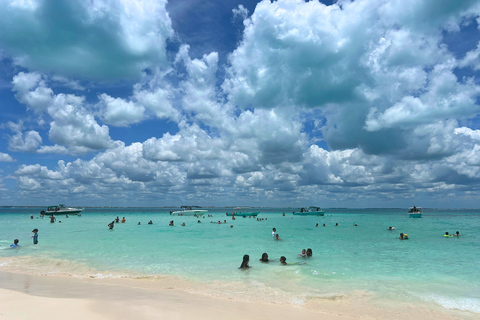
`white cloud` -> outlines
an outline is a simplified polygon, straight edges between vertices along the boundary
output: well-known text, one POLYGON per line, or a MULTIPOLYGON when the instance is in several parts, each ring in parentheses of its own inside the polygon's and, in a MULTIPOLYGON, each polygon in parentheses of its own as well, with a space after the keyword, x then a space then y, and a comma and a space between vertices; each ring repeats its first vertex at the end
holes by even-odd
POLYGON ((106 79, 140 77, 142 70, 153 66, 166 64, 166 39, 173 35, 170 19, 165 9, 166 0, 137 1, 133 2, 124 0, 67 1, 55 2, 44 0, 31 1, 5 0, 0 16, 0 29, 11 31, 0 33, 0 41, 14 59, 15 63, 32 71, 53 72, 59 75, 81 78, 106 79))
POLYGON ((241 4, 236 7, 237 8, 232 9, 234 19, 235 19, 239 18, 243 20, 247 18, 248 16, 248 9, 247 9, 241 4))
POLYGON ((128 125, 140 122, 143 118, 145 109, 142 105, 137 105, 131 101, 126 101, 120 98, 114 98, 104 93, 99 96, 100 103, 103 107, 102 114, 102 118, 105 123, 110 124, 117 126, 128 126, 128 125))
POLYGON ((0 152, 0 162, 13 162, 16 160, 8 154, 6 153, 0 152))

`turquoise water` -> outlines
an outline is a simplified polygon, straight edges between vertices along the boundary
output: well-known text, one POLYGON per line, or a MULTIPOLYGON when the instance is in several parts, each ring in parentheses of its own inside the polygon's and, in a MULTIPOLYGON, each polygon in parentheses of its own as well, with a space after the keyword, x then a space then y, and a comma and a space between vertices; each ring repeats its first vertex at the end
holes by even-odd
POLYGON ((189 289, 213 295, 301 305, 312 299, 350 298, 360 294, 378 301, 401 302, 434 305, 442 308, 480 314, 480 210, 447 210, 425 209, 422 219, 410 219, 404 209, 385 209, 327 210, 325 217, 293 217, 291 208, 268 209, 260 208, 250 210, 262 212, 258 217, 266 220, 237 217, 234 221, 224 214, 232 209, 219 208, 208 210, 213 217, 198 218, 192 217, 173 217, 168 213, 175 208, 87 208, 81 216, 57 216, 57 223, 50 223, 48 217, 39 218, 40 208, 0 208, 0 270, 94 277, 152 277, 175 276, 197 284, 189 289), (238 270, 244 254, 249 254, 251 269, 244 271, 238 270), (117 216, 126 218, 126 224, 119 223, 110 231, 106 225, 117 216), (313 248, 313 258, 301 258, 297 255, 305 248, 313 248), (39 245, 33 246, 31 237, 33 228, 39 228, 39 245), (272 261, 267 264, 258 262, 263 252, 267 252, 272 261), (277 261, 283 254, 292 265, 282 266, 277 261), (461 237, 443 238, 446 231, 452 234, 459 230, 461 237), (398 241, 399 232, 408 233, 409 241, 398 241), (18 249, 8 248, 16 237, 21 241, 18 249), (274 226, 282 241, 273 240, 271 233, 274 226), (175 221, 175 227, 167 226, 170 219, 175 221), (395 226, 395 231, 389 231, 388 226, 395 226), (221 220, 222 224, 209 222, 221 220), (153 219, 153 225, 146 224, 153 219), (180 226, 184 220, 187 226, 180 226))

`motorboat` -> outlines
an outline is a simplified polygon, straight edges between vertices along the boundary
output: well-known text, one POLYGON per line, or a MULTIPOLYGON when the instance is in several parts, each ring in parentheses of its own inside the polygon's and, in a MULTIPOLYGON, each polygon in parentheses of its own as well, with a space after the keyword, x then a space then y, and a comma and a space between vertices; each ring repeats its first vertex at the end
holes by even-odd
POLYGON ((171 215, 186 216, 201 216, 208 212, 208 210, 198 209, 195 208, 191 206, 181 206, 181 209, 183 210, 175 211, 171 211, 170 213, 171 215))
POLYGON ((293 213, 294 215, 309 216, 307 215, 318 216, 324 216, 325 212, 325 210, 323 210, 319 207, 309 206, 311 207, 305 208, 301 208, 300 211, 294 212, 293 213))
POLYGON ((71 214, 73 215, 78 214, 83 211, 84 211, 84 208, 77 208, 67 207, 63 204, 59 204, 57 205, 49 206, 45 209, 47 210, 42 210, 40 213, 44 215, 48 214, 49 215, 56 215, 71 214))
POLYGON ((421 218, 423 213, 423 211, 421 207, 419 207, 413 206, 415 207, 410 207, 408 213, 410 218, 421 218))

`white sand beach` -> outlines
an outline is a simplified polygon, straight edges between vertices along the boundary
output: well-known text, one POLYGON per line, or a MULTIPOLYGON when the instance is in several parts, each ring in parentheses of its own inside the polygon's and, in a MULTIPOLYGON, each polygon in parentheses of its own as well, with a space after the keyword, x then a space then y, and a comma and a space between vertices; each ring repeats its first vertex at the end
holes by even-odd
POLYGON ((0 272, 0 319, 35 319, 39 320, 74 319, 203 319, 307 319, 339 320, 360 319, 402 319, 406 317, 420 319, 458 319, 458 317, 439 311, 428 309, 385 306, 381 307, 349 301, 339 301, 331 300, 312 303, 308 306, 283 305, 238 301, 188 293, 175 287, 175 282, 170 280, 92 279, 20 274, 0 272))

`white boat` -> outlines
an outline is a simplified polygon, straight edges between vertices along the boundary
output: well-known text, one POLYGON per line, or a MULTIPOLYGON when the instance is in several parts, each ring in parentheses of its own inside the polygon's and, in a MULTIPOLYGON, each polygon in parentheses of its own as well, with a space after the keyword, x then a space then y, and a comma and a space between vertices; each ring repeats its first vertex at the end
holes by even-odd
POLYGON ((294 215, 300 215, 304 216, 311 215, 320 216, 324 216, 325 212, 323 209, 322 211, 320 207, 309 206, 311 207, 305 208, 301 208, 300 211, 297 212, 293 212, 294 215))
POLYGON ((42 210, 40 213, 44 215, 48 214, 49 215, 57 215, 70 214, 74 215, 79 213, 83 211, 85 209, 83 208, 77 208, 67 207, 63 204, 57 204, 59 205, 49 206, 45 209, 47 210, 42 210))
POLYGON ((419 207, 413 206, 415 207, 410 207, 408 213, 410 218, 421 218, 423 213, 423 211, 421 207, 419 207))
POLYGON ((171 215, 186 216, 201 216, 208 212, 208 210, 199 209, 195 209, 191 206, 181 206, 182 210, 176 211, 171 211, 170 213, 171 215))

